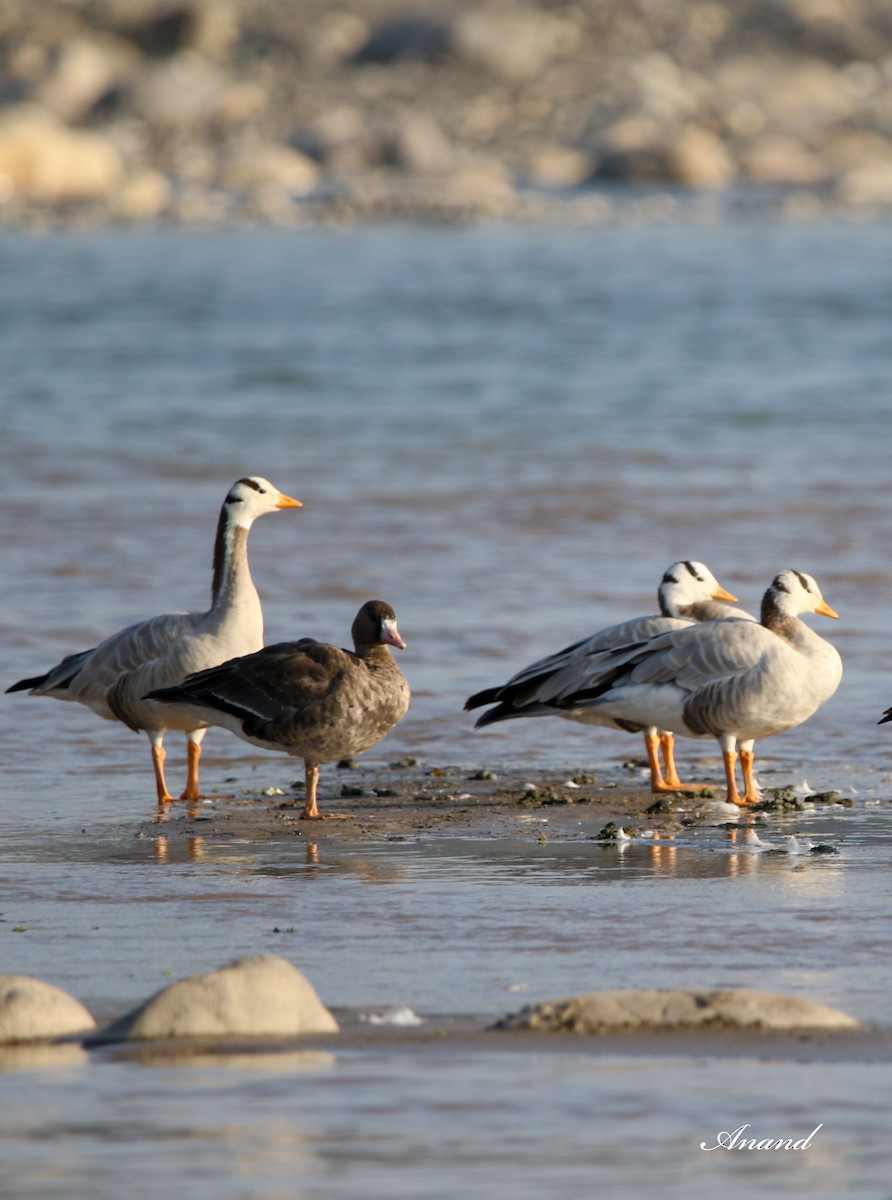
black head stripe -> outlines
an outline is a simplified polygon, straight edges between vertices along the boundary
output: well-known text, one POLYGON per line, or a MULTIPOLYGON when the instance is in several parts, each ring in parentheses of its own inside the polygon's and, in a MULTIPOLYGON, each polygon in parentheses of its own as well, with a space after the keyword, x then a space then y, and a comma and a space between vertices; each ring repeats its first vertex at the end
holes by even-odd
POLYGON ((801 585, 806 592, 810 592, 811 590, 809 583, 807 579, 803 574, 799 572, 794 570, 793 574, 794 573, 798 579, 801 585))

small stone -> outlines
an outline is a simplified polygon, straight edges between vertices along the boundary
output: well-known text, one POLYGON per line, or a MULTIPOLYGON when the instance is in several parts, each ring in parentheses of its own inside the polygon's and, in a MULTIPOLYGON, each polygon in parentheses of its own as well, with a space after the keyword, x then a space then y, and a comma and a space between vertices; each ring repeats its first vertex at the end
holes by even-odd
POLYGON ((365 795, 364 789, 360 786, 344 784, 341 789, 341 796, 352 798, 361 797, 365 795))
POLYGON ((614 822, 608 822, 592 840, 605 841, 617 841, 619 838, 619 829, 614 822))
POLYGON ((493 781, 498 780, 498 775, 494 772, 487 768, 483 768, 468 776, 470 780, 493 781))
POLYGON ((338 769, 354 769, 358 767, 359 763, 358 759, 354 757, 348 757, 338 761, 336 765, 338 769))

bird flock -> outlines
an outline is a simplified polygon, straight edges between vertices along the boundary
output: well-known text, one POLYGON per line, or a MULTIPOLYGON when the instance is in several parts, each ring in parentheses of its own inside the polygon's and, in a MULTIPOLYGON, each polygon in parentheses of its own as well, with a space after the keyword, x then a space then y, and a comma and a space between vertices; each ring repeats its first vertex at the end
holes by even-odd
MULTIPOLYGON (((166 731, 182 731, 187 739, 188 769, 182 800, 198 800, 201 742, 209 726, 223 727, 254 746, 285 752, 304 761, 306 790, 303 818, 320 818, 317 795, 320 765, 357 754, 379 743, 409 710, 410 689, 389 648, 405 649, 393 608, 381 599, 363 603, 352 625, 352 651, 309 638, 263 646, 263 611, 248 565, 247 542, 252 523, 262 515, 303 506, 258 475, 236 480, 223 502, 217 526, 210 607, 206 611, 167 614, 129 625, 88 650, 68 656, 44 674, 17 681, 6 690, 74 701, 149 737, 158 806, 171 804, 164 771, 166 731)), ((778 573, 764 594, 758 619, 733 605, 736 599, 701 561, 678 561, 667 569, 657 590, 659 612, 617 623, 519 670, 503 684, 484 688, 467 699, 465 710, 483 709, 475 728, 518 718, 549 716, 644 736, 652 792, 690 789, 679 777, 674 756, 674 737, 715 739, 722 750, 728 802, 744 808, 760 800, 754 772, 754 742, 797 727, 831 697, 842 680, 839 652, 801 619, 806 613, 836 617, 812 576, 789 568, 778 573), (744 792, 736 785, 739 761, 744 792)))

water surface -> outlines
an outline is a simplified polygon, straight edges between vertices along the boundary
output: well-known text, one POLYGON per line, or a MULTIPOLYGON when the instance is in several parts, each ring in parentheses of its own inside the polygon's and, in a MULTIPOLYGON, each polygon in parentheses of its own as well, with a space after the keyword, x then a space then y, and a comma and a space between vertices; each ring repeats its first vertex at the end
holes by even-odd
MULTIPOLYGON (((558 833, 520 823, 512 839, 422 837, 394 844, 386 811, 370 844, 310 856, 297 838, 231 843, 146 836, 152 789, 146 740, 68 704, 4 697, 0 912, 4 970, 32 973, 69 989, 101 1016, 116 1014, 174 978, 256 951, 280 952, 306 970, 326 1002, 354 1016, 381 1004, 410 1004, 427 1022, 461 1015, 486 1021, 525 1002, 596 986, 753 985, 814 996, 889 1029, 890 730, 875 723, 889 703, 889 385, 892 378, 892 228, 874 224, 728 225, 574 230, 372 228, 345 232, 133 233, 0 239, 0 524, 4 547, 0 618, 7 682, 38 672, 135 618, 207 603, 215 513, 234 478, 259 472, 306 505, 256 525, 250 551, 271 641, 311 634, 343 644, 358 604, 373 595, 393 603, 409 647, 399 659, 414 689, 411 713, 370 761, 525 766, 619 778, 638 740, 545 720, 473 734, 463 698, 541 655, 631 613, 653 611, 658 578, 675 558, 702 558, 751 611, 775 573, 788 565, 814 574, 841 620, 810 622, 841 649, 846 673, 838 693, 806 726, 759 746, 762 780, 839 789, 855 806, 774 821, 765 838, 802 834, 840 853, 800 859, 741 850, 717 827, 692 831, 672 850, 596 847, 585 814, 558 833)), ((550 1055, 348 1048, 307 1069, 160 1068, 98 1054, 87 1064, 4 1076, 0 1196, 187 1195, 533 1196, 750 1194, 887 1196, 889 1072, 884 1064, 602 1059, 564 1049, 550 1055), (808 1155, 736 1160, 699 1151, 699 1141, 750 1120, 775 1137, 825 1126, 808 1155)), ((208 734, 206 778, 288 788, 300 765, 208 734)), ((169 739, 171 781, 184 769, 182 741, 169 739)), ((685 764, 713 748, 681 744, 685 764)), ((338 779, 323 774, 323 796, 337 795, 338 779)))

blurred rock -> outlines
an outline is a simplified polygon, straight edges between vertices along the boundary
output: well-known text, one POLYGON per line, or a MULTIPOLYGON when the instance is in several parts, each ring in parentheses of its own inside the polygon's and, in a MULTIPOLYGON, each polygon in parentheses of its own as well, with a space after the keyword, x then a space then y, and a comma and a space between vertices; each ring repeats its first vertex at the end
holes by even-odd
POLYGON ((844 205, 858 208, 871 207, 887 208, 892 206, 892 161, 868 163, 846 170, 837 181, 835 187, 836 196, 844 205))
POLYGON ((395 114, 375 131, 378 148, 378 163, 417 173, 446 171, 454 162, 454 153, 451 144, 436 121, 426 113, 409 110, 405 110, 395 114))
POLYGON ((122 171, 120 157, 109 139, 97 132, 68 129, 46 111, 36 106, 24 105, 0 112, 0 178, 13 193, 35 201, 50 204, 61 204, 104 196, 117 183, 122 171))
POLYGON ((79 1002, 59 988, 31 977, 20 975, 0 975, 0 1044, 13 1044, 60 1039, 85 1033, 95 1028, 95 1020, 79 1002))
POLYGON ((126 36, 145 54, 151 57, 167 57, 189 50, 212 59, 223 58, 230 52, 239 35, 238 11, 229 0, 192 0, 186 3, 164 3, 145 6, 124 3, 112 8, 112 21, 119 33, 126 36))
POLYGON ((355 13, 342 11, 325 12, 319 20, 312 24, 307 35, 307 52, 310 57, 322 63, 336 63, 358 57, 369 41, 370 33, 367 22, 355 13))
POLYGON ((603 142, 597 149, 597 175, 602 178, 630 183, 669 183, 698 188, 720 188, 728 185, 734 174, 733 162, 722 140, 709 130, 691 126, 685 127, 678 131, 669 129, 649 118, 631 118, 608 130, 603 142))
POLYGON ((554 188, 573 187, 588 179, 594 171, 594 161, 590 155, 582 151, 548 142, 537 142, 525 148, 522 156, 521 169, 526 180, 535 185, 554 188))
POLYGON ((192 52, 187 51, 142 69, 135 77, 129 89, 128 106, 138 117, 152 124, 168 127, 184 127, 212 123, 221 111, 230 85, 223 71, 192 52))
POLYGON ((740 152, 739 164, 742 177, 755 183, 777 186, 811 186, 826 180, 827 168, 820 158, 796 139, 780 135, 768 135, 756 141, 740 152))
POLYGON ((33 93, 35 100, 66 121, 78 121, 89 113, 101 98, 126 77, 136 64, 137 56, 125 43, 108 38, 100 40, 78 37, 66 42, 60 49, 53 67, 33 93))
MULTIPOLYGON (((440 0, 437 4, 359 0, 334 5, 317 0, 4 0, 0 7, 0 220, 7 224, 94 220, 292 221, 294 195, 313 196, 300 213, 324 213, 320 196, 329 196, 334 218, 356 219, 357 212, 417 213, 457 220, 488 212, 534 220, 552 200, 600 214, 605 208, 568 191, 591 177, 646 188, 704 191, 751 183, 799 192, 795 210, 806 214, 814 203, 857 209, 881 203, 892 131, 892 20, 887 0, 619 0, 566 4, 545 0, 440 0), (564 194, 548 197, 515 188, 514 180, 564 194)), ((615 190, 641 213, 663 212, 665 192, 646 199, 615 190)))
POLYGON ((495 7, 481 6, 461 12, 452 24, 451 46, 458 57, 485 68, 507 80, 518 81, 534 77, 557 55, 570 53, 579 46, 579 28, 570 20, 533 7, 495 7))
POLYGON ((128 222, 150 222, 158 220, 168 211, 172 197, 172 187, 166 176, 154 169, 147 169, 127 179, 113 191, 109 199, 109 214, 113 219, 128 222))
POLYGON ((269 188, 280 188, 294 195, 306 195, 317 186, 321 173, 318 164, 306 155, 293 148, 250 138, 241 141, 232 147, 224 157, 219 174, 218 183, 222 188, 242 192, 253 192, 269 188))
POLYGON ((678 136, 670 140, 667 149, 667 178, 671 181, 688 187, 713 189, 727 187, 734 175, 734 166, 730 156, 722 141, 709 130, 692 126, 683 129, 678 136))
POLYGON ((389 64, 397 61, 412 60, 434 62, 443 59, 450 50, 450 35, 448 25, 441 20, 420 16, 407 16, 386 21, 374 27, 365 40, 353 53, 353 61, 360 64, 369 63, 389 64))

